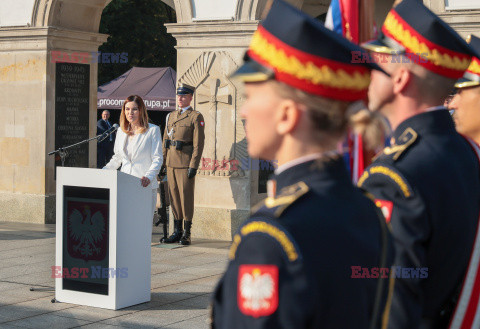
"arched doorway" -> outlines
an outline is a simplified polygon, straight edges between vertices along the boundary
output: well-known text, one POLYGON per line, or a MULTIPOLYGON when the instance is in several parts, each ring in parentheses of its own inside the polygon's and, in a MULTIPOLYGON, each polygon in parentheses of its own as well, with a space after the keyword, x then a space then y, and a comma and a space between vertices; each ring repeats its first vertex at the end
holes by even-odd
MULTIPOLYGON (((22 8, 15 7, 16 0, 3 0, 2 5, 6 3, 17 9, 0 15, 0 22, 7 22, 7 26, 0 26, 0 52, 0 87, 9 96, 0 109, 6 121, 5 127, 0 129, 0 141, 2 153, 0 157, 0 209, 13 209, 7 216, 10 221, 46 223, 55 221, 55 163, 52 157, 47 156, 47 152, 55 149, 56 134, 59 126, 55 116, 57 97, 57 66, 51 52, 95 54, 108 36, 98 32, 103 11, 112 0, 24 0, 32 7, 22 8)), ((243 100, 240 87, 228 80, 228 74, 238 66, 261 17, 268 0, 240 0, 229 2, 222 0, 163 0, 170 6, 175 8, 177 23, 167 25, 167 31, 177 39, 177 80, 197 86, 194 106, 205 115, 209 128, 204 156, 214 161, 248 159, 244 129, 238 111, 243 100)), ((240 223, 248 216, 251 206, 265 196, 258 192, 258 171, 253 168, 235 170, 214 167, 202 169, 197 177, 196 200, 196 236, 229 240, 240 223)), ((96 103, 98 64, 88 62, 87 92, 88 116, 87 135, 94 136, 97 116, 96 103)), ((326 11, 330 1, 290 0, 294 4, 316 17, 326 11)), ((89 166, 95 167, 95 146, 88 150, 89 166)))

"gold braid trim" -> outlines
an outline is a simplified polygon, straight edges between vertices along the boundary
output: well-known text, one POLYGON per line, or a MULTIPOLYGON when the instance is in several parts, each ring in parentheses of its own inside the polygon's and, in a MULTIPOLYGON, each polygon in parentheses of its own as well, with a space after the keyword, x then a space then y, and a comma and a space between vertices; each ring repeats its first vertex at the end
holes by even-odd
POLYGON ((363 187, 362 186, 364 182, 369 176, 369 175, 368 171, 364 171, 364 172, 359 179, 357 183, 358 188, 359 187, 363 187))
POLYGON ((448 54, 442 54, 436 49, 430 49, 426 44, 421 42, 407 30, 403 26, 394 16, 392 13, 389 13, 385 19, 384 26, 400 43, 414 53, 426 59, 434 64, 445 68, 464 71, 468 68, 471 59, 469 58, 460 59, 459 57, 455 56, 453 58, 448 54))
POLYGON ((410 197, 411 193, 406 183, 402 178, 402 177, 392 170, 386 167, 382 166, 377 166, 373 167, 369 170, 370 174, 382 174, 389 177, 390 178, 399 186, 403 193, 405 197, 410 197))
POLYGON ((278 241, 284 250, 287 256, 290 261, 294 261, 298 258, 298 254, 294 245, 283 231, 272 225, 264 222, 259 221, 255 221, 243 226, 240 233, 244 236, 256 232, 265 233, 271 236, 278 241))
POLYGON ((333 70, 328 66, 324 65, 320 67, 311 62, 303 63, 294 56, 289 56, 281 49, 277 49, 276 46, 270 43, 256 30, 252 38, 250 49, 280 72, 283 72, 303 80, 307 80, 316 85, 324 85, 332 88, 336 88, 358 90, 363 90, 367 89, 370 82, 370 72, 362 74, 358 72, 350 74, 341 69, 337 71, 333 70))
POLYGON ((240 245, 241 239, 240 235, 236 234, 234 237, 233 242, 231 246, 229 251, 229 255, 228 255, 231 260, 235 259, 236 250, 237 250, 239 243, 240 245))

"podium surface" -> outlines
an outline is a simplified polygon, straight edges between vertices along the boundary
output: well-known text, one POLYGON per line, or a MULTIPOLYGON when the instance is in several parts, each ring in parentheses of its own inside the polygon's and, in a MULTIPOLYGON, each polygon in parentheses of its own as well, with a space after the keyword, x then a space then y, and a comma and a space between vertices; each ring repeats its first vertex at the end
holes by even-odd
POLYGON ((57 167, 56 219, 56 263, 51 274, 55 276, 55 297, 58 301, 63 302, 116 310, 137 304, 150 301, 151 279, 152 188, 142 188, 139 178, 114 170, 106 170, 82 168, 57 167))

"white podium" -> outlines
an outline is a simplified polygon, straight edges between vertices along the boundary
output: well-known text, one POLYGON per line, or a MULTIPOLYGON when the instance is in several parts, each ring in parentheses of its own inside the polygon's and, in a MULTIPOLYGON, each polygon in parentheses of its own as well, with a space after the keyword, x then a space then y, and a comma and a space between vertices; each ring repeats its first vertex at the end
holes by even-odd
POLYGON ((152 188, 142 188, 139 178, 114 170, 107 170, 80 168, 57 167, 56 202, 56 266, 51 270, 55 278, 55 297, 57 301, 116 310, 137 304, 150 301, 151 279, 152 188))

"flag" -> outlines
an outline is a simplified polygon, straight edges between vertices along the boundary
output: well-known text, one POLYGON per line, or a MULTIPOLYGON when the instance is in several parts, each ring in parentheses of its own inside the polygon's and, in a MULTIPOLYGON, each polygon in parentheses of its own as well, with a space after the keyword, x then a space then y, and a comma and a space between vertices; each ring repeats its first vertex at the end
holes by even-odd
MULTIPOLYGON (((325 27, 340 34, 352 42, 357 44, 374 38, 374 23, 373 18, 374 0, 332 0, 328 10, 325 23, 325 27)), ((346 147, 344 157, 346 163, 350 170, 352 181, 356 184, 364 170, 371 162, 371 150, 367 150, 364 146, 363 137, 350 131, 347 136, 346 141, 342 144, 346 147)))
POLYGON ((342 35, 349 40, 357 44, 359 43, 359 17, 360 9, 359 0, 332 0, 327 15, 325 25, 328 28, 342 35))

